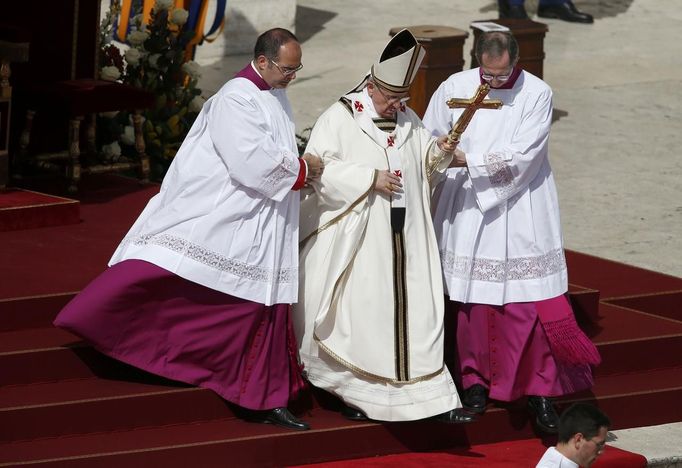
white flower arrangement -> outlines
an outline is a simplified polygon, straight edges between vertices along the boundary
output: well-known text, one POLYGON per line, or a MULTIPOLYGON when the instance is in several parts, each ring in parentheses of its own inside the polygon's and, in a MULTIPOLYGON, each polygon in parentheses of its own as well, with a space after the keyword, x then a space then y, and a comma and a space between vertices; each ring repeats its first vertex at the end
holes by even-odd
POLYGON ((138 65, 141 58, 142 58, 143 54, 139 49, 135 48, 130 48, 125 52, 124 56, 128 65, 133 66, 138 65))
POLYGON ((173 7, 175 3, 174 0, 156 0, 154 7, 155 11, 169 10, 173 7))
POLYGON ((184 25, 187 21, 189 16, 189 12, 182 8, 178 8, 173 10, 171 14, 171 19, 170 17, 171 22, 179 26, 184 25))
POLYGON ((188 75, 189 75, 191 79, 197 79, 201 77, 200 69, 200 65, 196 62, 192 60, 189 60, 182 65, 181 69, 188 75))
POLYGON ((127 35, 127 39, 130 45, 134 47, 142 45, 149 37, 149 33, 145 31, 137 30, 139 31, 134 31, 127 35))
POLYGON ((205 102, 205 99, 200 96, 196 96, 189 102, 188 106, 188 110, 191 112, 200 112, 205 102))
POLYGON ((100 79, 107 81, 115 81, 119 79, 121 75, 119 69, 115 66, 106 66, 101 68, 100 75, 100 79))
POLYGON ((106 144, 102 146, 102 152, 105 159, 111 161, 115 162, 121 155, 121 148, 117 140, 112 142, 113 143, 106 144))

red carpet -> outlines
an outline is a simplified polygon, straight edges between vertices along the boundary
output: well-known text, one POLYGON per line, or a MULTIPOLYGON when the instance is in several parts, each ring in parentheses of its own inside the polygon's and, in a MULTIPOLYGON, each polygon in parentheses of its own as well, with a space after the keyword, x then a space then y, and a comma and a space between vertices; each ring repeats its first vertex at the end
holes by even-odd
POLYGON ((22 189, 8 188, 0 190, 0 231, 10 231, 80 223, 79 204, 77 200, 44 194, 22 189))
MULTIPOLYGON (((469 468, 479 467, 492 468, 527 468, 534 467, 542 456, 546 449, 540 440, 535 439, 516 441, 474 446, 432 453, 410 453, 303 465, 307 468, 374 468, 393 467, 397 466, 401 468, 440 468, 446 466, 469 468)), ((591 468, 644 468, 648 465, 646 458, 641 455, 622 450, 607 445, 604 451, 591 468)))
MULTIPOLYGON (((465 426, 440 424, 430 421, 387 424, 349 422, 339 414, 337 401, 318 392, 307 391, 291 407, 311 424, 312 431, 294 432, 268 425, 250 424, 237 418, 232 408, 210 391, 187 387, 146 374, 107 358, 73 336, 50 325, 54 317, 72 296, 105 268, 111 254, 158 186, 112 175, 84 177, 79 195, 82 221, 76 224, 0 233, 0 451, 0 466, 12 466, 22 462, 35 462, 38 466, 81 467, 161 466, 165 467, 284 466, 321 463, 337 466, 334 460, 359 459, 342 463, 363 466, 384 460, 400 466, 443 466, 533 466, 545 449, 531 424, 523 402, 491 408, 478 422, 465 426)), ((558 400, 559 411, 575 401, 590 401, 610 415, 614 430, 682 421, 682 294, 682 279, 568 250, 570 293, 579 324, 597 345, 603 359, 592 390, 558 400)), ((626 454, 609 446, 597 467, 643 466, 625 464, 626 454)))

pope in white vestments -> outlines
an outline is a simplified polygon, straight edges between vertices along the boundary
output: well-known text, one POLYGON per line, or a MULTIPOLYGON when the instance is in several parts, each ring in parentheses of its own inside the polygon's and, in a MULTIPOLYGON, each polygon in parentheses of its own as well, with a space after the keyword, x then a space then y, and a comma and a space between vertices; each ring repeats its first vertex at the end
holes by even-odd
POLYGON ((454 74, 441 84, 432 97, 424 117, 424 125, 437 136, 448 133, 463 111, 445 104, 451 98, 470 98, 484 82, 491 86, 488 98, 503 101, 500 109, 480 109, 476 111, 457 148, 453 164, 435 197, 434 223, 440 250, 445 288, 451 300, 460 303, 457 319, 457 345, 460 380, 465 390, 464 405, 478 412, 485 411, 486 397, 507 402, 528 395, 531 409, 537 414, 537 425, 546 432, 555 432, 558 419, 549 398, 589 388, 593 383, 590 365, 599 362, 597 350, 577 326, 567 299, 567 270, 564 254, 556 188, 548 157, 548 144, 552 115, 552 90, 542 80, 515 66, 518 59, 518 45, 511 34, 495 32, 481 34, 476 51, 481 67, 454 74))
POLYGON ((344 415, 352 419, 372 419, 390 421, 414 420, 438 415, 447 422, 469 422, 473 417, 456 410, 460 405, 453 381, 443 362, 443 295, 437 246, 430 215, 431 180, 450 163, 454 146, 432 137, 412 110, 405 105, 407 93, 425 52, 409 31, 403 30, 391 40, 363 82, 324 112, 313 128, 306 151, 322 157, 326 169, 319 182, 312 182, 314 191, 303 198, 301 215, 300 300, 293 312, 300 344, 300 354, 308 380, 314 385, 340 397, 345 404, 344 415))
POLYGON ((292 114, 285 90, 301 67, 301 48, 294 34, 278 28, 263 33, 256 43, 253 61, 207 100, 169 168, 157 196, 153 197, 114 253, 109 268, 89 285, 59 315, 54 324, 78 335, 105 354, 158 375, 211 389, 240 408, 246 419, 303 430, 309 426, 291 415, 286 407, 291 396, 301 387, 300 368, 295 358, 296 343, 290 318, 290 304, 298 299, 298 224, 300 199, 298 190, 321 168, 319 158, 306 155, 299 159, 292 114))

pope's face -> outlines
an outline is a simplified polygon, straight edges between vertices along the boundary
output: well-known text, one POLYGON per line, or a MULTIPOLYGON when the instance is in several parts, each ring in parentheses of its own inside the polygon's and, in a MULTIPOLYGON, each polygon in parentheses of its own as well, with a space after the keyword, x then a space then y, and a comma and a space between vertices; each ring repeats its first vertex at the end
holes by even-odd
POLYGON ((300 69, 301 65, 302 51, 299 43, 295 41, 289 41, 280 47, 276 61, 261 55, 257 58, 256 63, 260 73, 264 80, 273 88, 286 88, 296 77, 296 70, 300 69))
POLYGON ((408 97, 408 93, 401 93, 399 94, 393 93, 387 90, 382 90, 376 83, 371 82, 367 84, 368 93, 372 100, 375 110, 380 117, 388 119, 393 119, 397 112, 401 108, 408 97))

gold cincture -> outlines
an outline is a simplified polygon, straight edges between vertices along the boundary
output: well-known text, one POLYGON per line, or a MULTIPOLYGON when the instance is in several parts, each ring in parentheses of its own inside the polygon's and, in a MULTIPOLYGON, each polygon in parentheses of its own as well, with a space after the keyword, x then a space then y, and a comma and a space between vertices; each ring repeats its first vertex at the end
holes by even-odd
POLYGON ((451 143, 459 142, 462 135, 469 124, 475 112, 479 109, 498 109, 504 104, 499 100, 484 100, 490 89, 489 84, 485 83, 479 86, 474 96, 469 99, 463 99, 455 98, 449 99, 446 103, 449 108, 466 108, 456 122, 451 130, 448 134, 448 142, 451 143))

